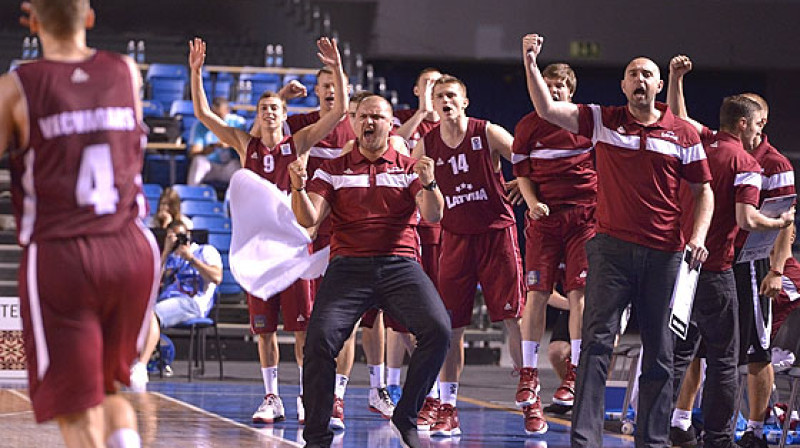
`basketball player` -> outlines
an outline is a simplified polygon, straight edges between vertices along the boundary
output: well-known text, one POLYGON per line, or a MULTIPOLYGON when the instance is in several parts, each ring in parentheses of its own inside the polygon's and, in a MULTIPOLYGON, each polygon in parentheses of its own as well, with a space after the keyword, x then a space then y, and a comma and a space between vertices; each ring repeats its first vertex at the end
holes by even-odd
POLYGON ((96 19, 88 0, 34 1, 22 5, 30 15, 22 20, 41 41, 44 58, 0 77, 0 151, 9 148, 13 207, 23 254, 19 271, 19 289, 30 397, 37 423, 56 419, 67 447, 140 447, 136 416, 128 401, 117 394, 118 383, 130 385, 130 369, 144 340, 158 280, 158 251, 151 233, 140 223, 146 212, 140 177, 145 139, 139 93, 141 82, 137 68, 130 58, 86 47, 86 31, 96 19))

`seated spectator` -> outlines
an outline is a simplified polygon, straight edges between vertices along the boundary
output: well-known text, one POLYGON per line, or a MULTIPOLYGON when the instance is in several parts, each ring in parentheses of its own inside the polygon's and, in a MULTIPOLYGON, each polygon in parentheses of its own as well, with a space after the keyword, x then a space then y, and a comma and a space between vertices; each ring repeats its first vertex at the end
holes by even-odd
MULTIPOLYGON (((234 172, 243 166, 235 150, 222 144, 216 135, 211 132, 202 122, 198 121, 193 126, 189 139, 189 155, 191 159, 187 181, 188 185, 196 185, 206 182, 216 181, 228 183, 234 172)), ((230 105, 226 99, 219 97, 213 100, 211 107, 212 112, 222 118, 228 126, 243 129, 245 125, 245 118, 231 113, 230 105)))
POLYGON ((177 191, 170 187, 168 187, 163 190, 158 202, 158 208, 148 222, 149 227, 154 228, 167 229, 173 222, 180 221, 190 230, 194 227, 191 219, 181 213, 181 199, 177 191))
POLYGON ((162 255, 162 282, 158 300, 154 308, 154 313, 145 345, 138 361, 134 364, 131 374, 131 390, 144 392, 148 380, 146 365, 159 340, 160 328, 168 328, 193 318, 205 317, 213 305, 213 297, 216 287, 222 280, 222 263, 220 254, 213 246, 206 244, 200 245, 191 241, 191 233, 182 221, 173 221, 168 228, 162 255))

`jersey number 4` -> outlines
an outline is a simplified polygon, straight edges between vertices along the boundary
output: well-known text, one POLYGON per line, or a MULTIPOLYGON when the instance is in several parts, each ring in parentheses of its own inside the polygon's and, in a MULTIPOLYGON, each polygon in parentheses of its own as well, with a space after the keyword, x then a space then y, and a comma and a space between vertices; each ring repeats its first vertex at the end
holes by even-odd
POLYGON ((77 203, 81 206, 93 205, 95 214, 101 215, 115 213, 120 194, 114 185, 114 173, 111 155, 110 145, 106 144, 87 145, 83 150, 75 193, 77 203))
POLYGON ((465 154, 461 153, 456 156, 451 156, 448 160, 451 166, 454 175, 458 175, 460 171, 466 173, 469 171, 469 166, 467 162, 465 154))

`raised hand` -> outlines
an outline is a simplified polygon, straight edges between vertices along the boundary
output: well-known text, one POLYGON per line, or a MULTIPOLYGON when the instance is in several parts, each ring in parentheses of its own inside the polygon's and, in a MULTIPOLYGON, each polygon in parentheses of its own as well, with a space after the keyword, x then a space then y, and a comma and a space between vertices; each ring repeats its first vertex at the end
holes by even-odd
POLYGON ((306 169, 306 164, 302 158, 299 158, 294 161, 288 166, 290 178, 291 185, 293 189, 297 190, 301 190, 305 188, 306 183, 308 176, 306 169))
POLYGON ((341 57, 338 48, 337 43, 335 39, 330 39, 326 37, 323 37, 317 40, 317 46, 319 50, 317 54, 320 60, 324 65, 332 67, 342 67, 341 57))
POLYGON ((286 84, 280 89, 279 94, 284 100, 288 100, 298 98, 307 97, 307 88, 303 84, 296 80, 292 80, 286 84))
POLYGON ((431 79, 427 79, 425 87, 422 93, 419 97, 419 109, 425 112, 429 112, 434 110, 432 100, 433 93, 433 88, 435 84, 436 80, 431 79))
POLYGON ((539 54, 540 54, 543 44, 544 38, 537 34, 529 34, 523 37, 522 42, 523 57, 527 63, 535 64, 539 54))
POLYGON ((19 18, 19 23, 26 28, 30 29, 31 3, 28 1, 21 1, 20 8, 23 14, 19 18))
POLYGON ((205 60, 206 54, 206 43, 200 38, 195 38, 189 41, 189 52, 188 61, 189 65, 192 70, 197 71, 201 70, 205 60))
POLYGON ((681 77, 692 70, 692 63, 691 59, 687 56, 683 55, 677 55, 671 59, 669 67, 670 69, 670 75, 681 77))

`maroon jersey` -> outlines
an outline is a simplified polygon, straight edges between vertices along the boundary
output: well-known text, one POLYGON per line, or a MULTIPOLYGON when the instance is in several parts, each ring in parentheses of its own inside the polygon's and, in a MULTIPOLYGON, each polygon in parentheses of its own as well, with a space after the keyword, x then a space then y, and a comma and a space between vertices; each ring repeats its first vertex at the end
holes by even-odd
MULTIPOLYGON (((439 126, 439 121, 431 121, 423 119, 408 140, 409 147, 413 149, 421 138, 433 129, 439 126)), ((398 127, 409 120, 417 111, 417 109, 402 109, 394 112, 394 126, 398 127)))
MULTIPOLYGON (((310 148, 307 169, 310 176, 313 176, 315 172, 325 160, 337 158, 341 153, 343 148, 348 141, 357 139, 349 120, 343 118, 330 133, 316 144, 310 148)), ((307 126, 316 123, 320 119, 319 111, 314 111, 304 114, 296 114, 289 117, 284 124, 284 134, 289 135, 293 134, 307 126)))
POLYGON ((22 65, 13 73, 24 93, 30 125, 29 146, 11 152, 12 197, 20 244, 52 239, 115 233, 143 215, 145 210, 140 178, 146 141, 144 129, 136 117, 135 95, 138 95, 130 67, 120 55, 98 50, 94 55, 81 62, 65 62, 44 60, 22 65))
POLYGON ((273 148, 267 148, 259 138, 251 138, 248 144, 246 153, 244 167, 254 172, 263 178, 273 183, 281 190, 288 193, 291 187, 288 165, 297 159, 294 143, 292 136, 287 136, 273 148))
POLYGON ((778 297, 775 301, 773 309, 772 336, 776 336, 780 327, 792 311, 800 306, 800 275, 800 264, 794 257, 790 257, 785 262, 783 275, 781 279, 782 283, 782 287, 778 297))
POLYGON ((579 105, 579 134, 591 139, 595 146, 598 179, 597 232, 657 250, 674 252, 683 250, 684 244, 680 229, 679 187, 681 178, 693 183, 709 182, 711 178, 705 153, 696 130, 688 123, 674 116, 664 103, 655 103, 663 115, 657 122, 646 126, 638 123, 625 106, 606 107, 595 105, 579 105))
POLYGON ((399 255, 419 259, 417 234, 415 230, 418 220, 416 197, 422 185, 413 169, 415 160, 399 153, 391 147, 375 161, 370 161, 361 154, 356 141, 353 150, 344 156, 324 163, 308 184, 308 192, 319 193, 331 206, 330 218, 332 223, 331 258, 338 255, 357 257, 399 255))
POLYGON ((469 118, 466 132, 463 140, 457 147, 451 148, 441 138, 441 126, 434 129, 424 137, 425 154, 435 161, 435 178, 444 197, 445 203, 441 225, 446 231, 458 234, 481 234, 491 229, 500 229, 516 224, 513 211, 504 194, 504 183, 501 172, 496 171, 486 134, 487 121, 469 118))
MULTIPOLYGON (((793 167, 790 161, 768 142, 766 134, 763 134, 761 144, 753 151, 752 155, 761 167, 762 171, 761 201, 770 198, 794 194, 796 193, 795 189, 794 172, 793 167)), ((748 231, 740 230, 736 238, 735 247, 742 248, 748 236, 748 231)))
POLYGON ((536 186, 538 199, 553 210, 560 206, 581 204, 592 205, 596 203, 597 187, 597 174, 594 167, 592 142, 588 138, 573 134, 548 122, 533 112, 523 117, 516 126, 513 148, 513 172, 516 177, 528 177, 536 186))
MULTIPOLYGON (((709 253, 707 260, 703 263, 703 270, 719 272, 731 269, 734 257, 734 248, 733 243, 738 229, 735 216, 736 203, 758 206, 759 192, 761 185, 761 168, 752 156, 745 151, 740 139, 726 132, 713 132, 705 127, 701 135, 712 177, 710 184, 714 195, 714 211, 705 243, 709 253)), ((688 186, 684 184, 681 189, 682 229, 685 239, 691 238, 694 222, 694 202, 692 194, 688 186)))

